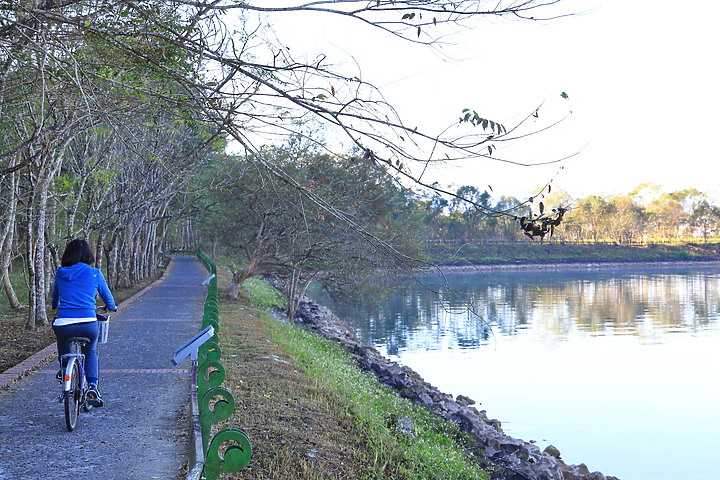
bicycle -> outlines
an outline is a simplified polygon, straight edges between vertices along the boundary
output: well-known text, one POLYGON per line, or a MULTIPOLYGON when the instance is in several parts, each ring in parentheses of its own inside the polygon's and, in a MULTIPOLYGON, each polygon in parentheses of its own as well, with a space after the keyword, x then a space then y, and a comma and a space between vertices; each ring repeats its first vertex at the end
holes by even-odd
MULTIPOLYGON (((62 355, 61 360, 62 370, 62 393, 60 399, 64 404, 65 421, 68 431, 74 431, 81 408, 85 413, 94 408, 88 402, 87 395, 88 385, 85 373, 85 356, 81 349, 92 341, 86 337, 70 337, 64 341, 71 346, 71 353, 62 355)), ((100 311, 107 312, 107 307, 99 307, 96 311, 100 330, 98 337, 98 344, 106 342, 109 317, 107 313, 101 314, 100 311)))

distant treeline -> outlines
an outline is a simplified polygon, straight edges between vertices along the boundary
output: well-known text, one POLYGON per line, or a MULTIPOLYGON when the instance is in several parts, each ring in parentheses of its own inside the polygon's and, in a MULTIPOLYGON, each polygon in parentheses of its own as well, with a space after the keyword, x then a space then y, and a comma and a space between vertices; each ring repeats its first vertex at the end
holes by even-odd
POLYGON ((455 193, 472 201, 461 200, 456 197, 450 200, 437 195, 416 197, 409 200, 407 209, 424 228, 427 241, 432 245, 489 242, 506 242, 529 241, 519 227, 520 218, 538 218, 541 210, 549 211, 553 208, 568 208, 561 225, 554 229, 552 239, 568 242, 616 243, 625 245, 645 243, 672 243, 678 241, 706 241, 720 236, 720 207, 712 203, 708 195, 694 189, 663 193, 657 185, 643 184, 628 194, 596 195, 576 199, 556 188, 544 198, 530 202, 504 196, 495 202, 490 193, 468 186, 459 187, 455 193))

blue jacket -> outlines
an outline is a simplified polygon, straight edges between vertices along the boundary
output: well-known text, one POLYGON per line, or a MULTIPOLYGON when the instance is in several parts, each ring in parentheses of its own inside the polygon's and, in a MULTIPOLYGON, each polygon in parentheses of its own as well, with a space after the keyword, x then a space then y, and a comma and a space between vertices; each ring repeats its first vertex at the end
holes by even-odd
POLYGON ((52 307, 58 309, 57 318, 95 318, 96 294, 99 293, 106 306, 111 310, 116 310, 115 302, 101 271, 84 263, 80 262, 72 266, 58 268, 53 288, 52 307))

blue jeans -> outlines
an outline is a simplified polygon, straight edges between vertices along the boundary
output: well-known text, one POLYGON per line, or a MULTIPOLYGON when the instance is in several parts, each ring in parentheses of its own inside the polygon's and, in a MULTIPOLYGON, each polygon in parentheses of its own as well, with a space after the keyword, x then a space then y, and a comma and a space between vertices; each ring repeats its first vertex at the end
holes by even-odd
POLYGON ((62 355, 71 353, 71 349, 70 345, 65 343, 66 339, 72 337, 86 337, 90 339, 91 343, 86 345, 82 348, 82 352, 85 356, 85 370, 87 382, 97 384, 98 380, 98 358, 96 349, 98 337, 98 321, 87 322, 57 326, 53 325, 52 327, 56 336, 58 353, 58 360, 61 361, 62 355))

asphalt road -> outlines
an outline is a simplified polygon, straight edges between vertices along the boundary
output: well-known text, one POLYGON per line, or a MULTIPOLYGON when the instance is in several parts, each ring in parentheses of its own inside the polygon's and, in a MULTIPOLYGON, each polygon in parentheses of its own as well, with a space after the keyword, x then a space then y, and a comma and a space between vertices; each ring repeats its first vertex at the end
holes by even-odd
POLYGON ((171 360, 174 351, 199 331, 206 288, 200 285, 208 274, 194 257, 175 257, 163 279, 147 293, 111 317, 108 343, 100 346, 100 389, 105 403, 104 407, 81 413, 74 431, 69 433, 65 426, 63 404, 58 402, 60 383, 54 378, 58 367, 54 360, 42 365, 32 373, 0 393, 0 480, 69 479, 126 480, 177 479, 186 466, 188 455, 188 426, 190 388, 189 359, 173 367, 171 360))

